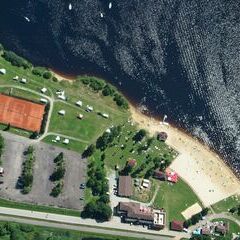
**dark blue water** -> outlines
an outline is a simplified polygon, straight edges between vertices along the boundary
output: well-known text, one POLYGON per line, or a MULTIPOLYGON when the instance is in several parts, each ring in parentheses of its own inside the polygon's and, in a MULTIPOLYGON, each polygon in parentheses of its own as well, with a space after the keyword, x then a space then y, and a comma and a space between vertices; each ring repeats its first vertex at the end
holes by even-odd
POLYGON ((102 0, 2 0, 0 11, 0 40, 7 48, 11 49, 24 56, 36 64, 47 66, 62 72, 75 75, 84 73, 102 76, 117 86, 136 104, 145 104, 153 116, 161 116, 166 113, 170 121, 180 127, 189 131, 219 152, 236 172, 240 173, 240 52, 240 4, 239 0, 126 0, 112 0, 112 9, 108 8, 109 1, 102 0), (72 10, 67 9, 70 2, 72 6, 72 10), (29 18, 31 22, 25 21, 24 16, 29 18), (104 17, 100 18, 100 12, 104 17))

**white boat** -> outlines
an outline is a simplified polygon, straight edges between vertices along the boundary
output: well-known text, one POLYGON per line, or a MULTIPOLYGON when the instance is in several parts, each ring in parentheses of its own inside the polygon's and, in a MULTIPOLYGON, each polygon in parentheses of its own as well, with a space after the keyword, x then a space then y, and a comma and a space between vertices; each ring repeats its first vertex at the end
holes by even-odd
POLYGON ((109 9, 113 8, 112 7, 112 2, 110 2, 109 5, 109 9))
POLYGON ((30 19, 28 17, 24 16, 25 20, 29 22, 30 22, 30 19))
POLYGON ((72 4, 70 2, 69 6, 69 10, 72 10, 72 4))
POLYGON ((100 13, 100 17, 103 18, 104 17, 103 13, 100 13))

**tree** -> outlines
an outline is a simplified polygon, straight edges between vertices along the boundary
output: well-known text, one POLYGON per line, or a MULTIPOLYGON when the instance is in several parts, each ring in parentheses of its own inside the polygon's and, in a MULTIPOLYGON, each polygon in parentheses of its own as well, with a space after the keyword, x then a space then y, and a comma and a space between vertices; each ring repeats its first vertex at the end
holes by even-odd
POLYGON ((60 183, 57 183, 56 187, 55 185, 54 188, 51 190, 53 191, 49 194, 54 197, 58 197, 59 195, 62 191, 63 187, 63 182, 58 182, 60 183))
POLYGON ((60 154, 59 152, 59 155, 54 159, 54 163, 62 163, 64 159, 64 155, 62 151, 60 154))
POLYGON ((97 202, 97 207, 96 211, 95 216, 96 219, 102 221, 107 221, 111 218, 112 214, 112 210, 110 206, 109 205, 102 202, 97 202))
POLYGON ((228 211, 233 214, 238 210, 237 207, 233 207, 228 211))
POLYGON ((4 59, 9 62, 14 66, 21 67, 25 68, 23 69, 31 68, 32 66, 29 62, 21 57, 20 57, 13 52, 11 51, 6 51, 5 49, 3 56, 4 59))
POLYGON ((110 199, 108 194, 102 194, 99 199, 99 201, 105 203, 106 204, 110 202, 110 199))
POLYGON ((4 48, 2 44, 0 44, 0 51, 4 51, 4 48))
POLYGON ((4 225, 0 225, 0 236, 4 236, 7 235, 8 232, 7 231, 4 225))
POLYGON ((41 70, 37 68, 33 68, 32 73, 37 76, 42 76, 42 71, 41 70))
POLYGON ((50 178, 52 181, 57 181, 63 178, 65 174, 66 169, 65 168, 64 166, 61 166, 57 167, 55 171, 53 173, 50 178))
POLYGON ((90 144, 92 145, 89 145, 87 149, 83 152, 82 156, 85 158, 92 156, 93 152, 94 154, 95 149, 95 145, 94 144, 90 144))
POLYGON ((206 216, 208 214, 209 208, 204 208, 201 212, 202 217, 203 216, 206 216))
POLYGON ((43 73, 43 77, 46 79, 50 79, 52 77, 52 73, 48 71, 46 71, 43 73))
POLYGON ((30 139, 37 139, 39 137, 39 133, 35 131, 31 134, 30 139))
POLYGON ((137 142, 143 141, 142 140, 146 135, 147 134, 146 130, 142 129, 140 130, 134 135, 133 140, 137 142))
POLYGON ((102 92, 103 96, 110 96, 108 95, 112 96, 114 94, 115 90, 107 84, 106 84, 103 89, 102 92))
POLYGON ((187 228, 192 225, 191 219, 189 219, 185 221, 184 222, 183 224, 184 228, 187 228))

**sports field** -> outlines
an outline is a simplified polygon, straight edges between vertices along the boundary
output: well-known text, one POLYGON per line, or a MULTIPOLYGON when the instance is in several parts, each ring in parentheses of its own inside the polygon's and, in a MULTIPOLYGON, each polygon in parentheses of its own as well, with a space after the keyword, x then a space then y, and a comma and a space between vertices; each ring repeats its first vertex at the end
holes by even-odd
POLYGON ((40 104, 38 104, 28 101, 0 94, 0 122, 5 124, 9 124, 12 126, 23 129, 31 131, 35 131, 39 132, 40 130, 43 117, 44 113, 45 106, 40 104))

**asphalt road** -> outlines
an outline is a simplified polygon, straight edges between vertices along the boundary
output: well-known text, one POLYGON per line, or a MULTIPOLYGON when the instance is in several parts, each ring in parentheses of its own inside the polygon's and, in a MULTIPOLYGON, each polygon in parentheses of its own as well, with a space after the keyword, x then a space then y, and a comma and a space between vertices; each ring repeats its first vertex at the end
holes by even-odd
POLYGON ((176 236, 179 237, 189 237, 189 234, 176 232, 165 230, 158 231, 150 230, 141 226, 137 226, 121 223, 120 217, 112 217, 111 221, 107 222, 97 222, 92 219, 83 219, 79 217, 76 217, 64 215, 47 213, 19 209, 0 207, 0 217, 6 216, 10 219, 7 221, 12 221, 11 218, 17 219, 22 222, 29 221, 25 223, 35 224, 38 225, 37 223, 39 222, 45 226, 50 226, 77 230, 82 231, 86 231, 104 233, 113 235, 128 236, 139 238, 139 236, 144 237, 148 239, 171 239, 176 236))
POLYGON ((126 231, 122 231, 107 229, 94 227, 90 227, 79 225, 75 225, 59 223, 54 222, 42 221, 32 219, 22 218, 17 217, 0 215, 0 221, 6 221, 22 223, 45 227, 50 227, 63 229, 80 231, 81 232, 87 232, 103 234, 111 235, 115 236, 134 237, 137 239, 156 240, 168 240, 173 239, 172 237, 155 235, 126 231))

